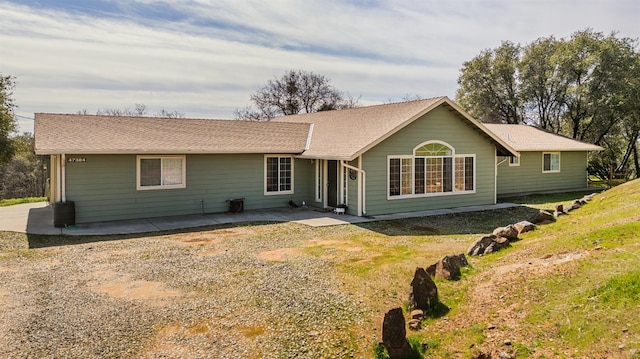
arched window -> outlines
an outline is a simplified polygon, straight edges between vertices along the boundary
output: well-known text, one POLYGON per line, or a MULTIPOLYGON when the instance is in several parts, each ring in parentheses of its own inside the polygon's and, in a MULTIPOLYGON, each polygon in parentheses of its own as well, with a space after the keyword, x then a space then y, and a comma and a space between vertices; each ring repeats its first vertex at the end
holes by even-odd
POLYGON ((444 142, 438 141, 430 141, 420 145, 414 149, 414 156, 437 156, 441 157, 446 156, 452 156, 454 152, 451 146, 444 142))
POLYGON ((429 141, 420 144, 414 148, 412 156, 389 156, 389 185, 388 192, 389 198, 425 196, 461 192, 475 192, 475 155, 456 155, 454 147, 443 141, 429 141))

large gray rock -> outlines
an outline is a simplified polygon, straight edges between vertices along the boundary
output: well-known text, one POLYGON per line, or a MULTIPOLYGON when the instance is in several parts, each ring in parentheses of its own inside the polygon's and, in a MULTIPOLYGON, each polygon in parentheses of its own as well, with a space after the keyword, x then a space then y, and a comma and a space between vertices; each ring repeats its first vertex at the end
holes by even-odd
POLYGON ((422 268, 416 268, 415 274, 411 284, 411 291, 409 297, 409 310, 417 309, 421 309, 426 313, 430 313, 438 302, 438 295, 437 286, 426 271, 422 268))
POLYGON ((436 263, 426 268, 426 272, 437 279, 456 280, 460 278, 461 274, 461 268, 469 265, 465 255, 463 253, 456 255, 450 255, 446 256, 441 259, 436 263))
POLYGON ((528 221, 522 221, 512 225, 514 227, 515 227, 519 234, 525 233, 528 232, 535 230, 535 225, 532 223, 528 221))
POLYGON ((580 200, 574 200, 566 209, 565 207, 565 212, 569 212, 574 210, 580 208, 582 205, 580 200))
POLYGON ((402 309, 398 307, 399 308, 394 308, 387 312, 384 317, 382 331, 382 342, 388 353, 391 359, 400 358, 407 358, 411 350, 406 338, 406 324, 402 309))
POLYGON ((499 237, 495 235, 491 234, 492 235, 487 235, 479 239, 470 246, 467 252, 467 254, 472 256, 485 255, 499 250, 510 245, 509 240, 503 237, 499 237))
POLYGON ((513 225, 509 225, 505 227, 499 227, 494 230, 492 234, 497 236, 500 237, 506 238, 509 240, 517 240, 518 238, 519 233, 518 229, 514 226, 513 225))
POLYGON ((543 210, 539 210, 539 212, 535 214, 528 219, 528 221, 534 224, 545 224, 554 222, 555 220, 554 216, 550 213, 548 212, 543 210))

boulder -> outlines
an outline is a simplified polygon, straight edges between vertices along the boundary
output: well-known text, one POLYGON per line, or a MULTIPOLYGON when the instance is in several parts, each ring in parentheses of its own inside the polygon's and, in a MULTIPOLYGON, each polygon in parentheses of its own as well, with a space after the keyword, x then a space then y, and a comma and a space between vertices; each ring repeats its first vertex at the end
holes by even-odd
POLYGON ((420 309, 427 313, 431 312, 431 310, 438 302, 438 295, 437 286, 426 271, 422 268, 416 268, 415 274, 411 284, 411 291, 409 297, 409 310, 420 309))
POLYGON ((569 212, 581 207, 582 205, 580 201, 581 200, 574 200, 565 210, 565 212, 569 212))
POLYGON ((534 224, 545 224, 550 223, 555 221, 555 220, 554 216, 550 213, 546 211, 542 210, 538 210, 540 211, 528 219, 528 221, 534 224))
POLYGON ((510 245, 508 239, 491 234, 483 237, 474 242, 469 248, 467 252, 468 255, 475 256, 488 254, 499 250, 510 245))
POLYGON ((421 320, 424 318, 424 311, 419 309, 414 309, 416 310, 411 311, 410 315, 412 319, 416 319, 421 320))
POLYGON ((382 342, 388 353, 390 359, 399 358, 407 358, 411 350, 406 338, 406 324, 402 309, 398 307, 399 308, 394 308, 387 312, 384 317, 382 329, 382 342))
POLYGON ((563 204, 557 204, 555 208, 554 215, 556 218, 560 215, 566 214, 564 208, 563 204))
POLYGON ((411 319, 409 322, 409 328, 412 330, 416 331, 421 329, 421 325, 422 321, 418 319, 411 319))
POLYGON ((509 240, 517 240, 518 238, 519 233, 518 229, 514 226, 513 225, 509 225, 505 227, 499 227, 495 229, 492 233, 497 236, 500 237, 506 238, 509 240))
POLYGON ((463 253, 456 255, 450 255, 446 256, 441 259, 436 263, 430 266, 426 269, 427 273, 434 277, 438 279, 455 280, 459 279, 461 275, 461 268, 469 265, 465 255, 463 253))
POLYGON ((525 233, 528 232, 535 230, 535 225, 532 223, 528 221, 522 221, 512 225, 514 227, 515 227, 519 234, 525 233))

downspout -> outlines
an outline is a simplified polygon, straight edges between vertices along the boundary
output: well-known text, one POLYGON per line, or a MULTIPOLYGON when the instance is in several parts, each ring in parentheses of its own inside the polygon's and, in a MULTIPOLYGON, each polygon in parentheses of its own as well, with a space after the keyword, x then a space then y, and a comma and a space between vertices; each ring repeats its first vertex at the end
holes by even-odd
POLYGON ((66 202, 66 154, 61 154, 61 181, 60 185, 61 191, 61 200, 63 203, 66 202))
POLYGON ((358 216, 366 215, 366 172, 361 169, 348 164, 345 160, 341 160, 341 164, 345 167, 349 169, 357 171, 361 174, 362 180, 358 182, 358 193, 359 201, 358 216))
MULTIPOLYGON (((508 159, 506 156, 502 161, 498 162, 496 162, 495 167, 494 191, 494 204, 497 204, 497 192, 498 172, 498 166, 503 163, 507 161, 508 159)), ((495 156, 497 160, 497 147, 495 150, 495 156)))

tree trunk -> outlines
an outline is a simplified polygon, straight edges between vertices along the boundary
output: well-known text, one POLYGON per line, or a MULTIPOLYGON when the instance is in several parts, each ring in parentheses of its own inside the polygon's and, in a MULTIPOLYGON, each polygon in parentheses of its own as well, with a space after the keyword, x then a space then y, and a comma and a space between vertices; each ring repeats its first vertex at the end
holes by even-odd
POLYGON ((637 143, 635 147, 634 145, 634 154, 635 172, 636 178, 640 178, 640 161, 638 157, 638 148, 637 143))
MULTIPOLYGON (((640 129, 636 129, 633 133, 629 140, 629 144, 626 151, 620 164, 616 169, 616 172, 619 172, 623 170, 627 163, 631 155, 637 153, 637 142, 640 135, 640 129)), ((637 162, 637 158, 636 156, 636 160, 637 162)))

